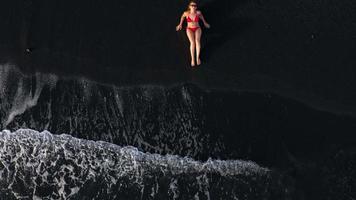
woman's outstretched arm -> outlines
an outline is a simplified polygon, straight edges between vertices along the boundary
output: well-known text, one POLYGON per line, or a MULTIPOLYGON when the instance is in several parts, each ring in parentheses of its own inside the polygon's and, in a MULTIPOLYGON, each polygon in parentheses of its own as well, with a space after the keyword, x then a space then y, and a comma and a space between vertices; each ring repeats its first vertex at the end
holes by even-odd
POLYGON ((182 24, 184 20, 185 16, 185 12, 184 11, 180 19, 180 23, 177 25, 176 30, 177 31, 182 29, 182 24))
POLYGON ((210 24, 208 24, 203 15, 201 11, 197 11, 198 15, 199 13, 199 18, 203 21, 204 25, 206 28, 210 28, 210 24))

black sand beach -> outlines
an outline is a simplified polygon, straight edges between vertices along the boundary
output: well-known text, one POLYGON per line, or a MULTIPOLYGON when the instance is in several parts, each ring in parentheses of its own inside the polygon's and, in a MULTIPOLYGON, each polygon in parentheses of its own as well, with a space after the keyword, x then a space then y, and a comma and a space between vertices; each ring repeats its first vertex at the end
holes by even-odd
POLYGON ((27 72, 39 71, 74 76, 83 76, 97 81, 121 85, 154 84, 167 85, 190 81, 211 87, 246 89, 270 90, 305 101, 332 111, 355 114, 356 93, 353 88, 356 84, 356 59, 351 52, 356 52, 355 2, 348 0, 338 1, 312 2, 304 0, 249 1, 245 0, 200 1, 200 8, 208 21, 212 25, 211 29, 203 29, 202 50, 203 65, 199 69, 191 70, 189 66, 189 58, 188 41, 184 31, 176 32, 175 27, 186 5, 184 1, 155 2, 141 1, 106 1, 99 4, 93 1, 80 1, 70 2, 37 0, 39 1, 12 1, 1 5, 0 23, 5 29, 0 34, 0 44, 3 62, 12 62, 27 72))
POLYGON ((189 43, 185 31, 176 32, 175 27, 187 5, 187 1, 132 1, 110 0, 102 1, 14 0, 0 3, 0 85, 0 151, 3 155, 0 159, 0 198, 10 199, 18 197, 64 199, 127 199, 297 199, 346 199, 355 199, 356 151, 356 67, 356 2, 351 0, 334 1, 282 0, 200 0, 199 7, 212 28, 203 28, 202 45, 202 66, 190 68, 189 43))

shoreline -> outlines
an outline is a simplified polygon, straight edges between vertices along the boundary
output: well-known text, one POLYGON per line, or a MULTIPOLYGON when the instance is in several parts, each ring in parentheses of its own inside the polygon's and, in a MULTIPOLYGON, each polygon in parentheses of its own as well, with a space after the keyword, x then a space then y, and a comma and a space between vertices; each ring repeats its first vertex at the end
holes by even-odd
MULTIPOLYGON (((327 100, 321 96, 299 89, 299 90, 278 80, 274 80, 266 76, 256 74, 253 76, 241 78, 228 75, 230 77, 224 77, 224 75, 216 76, 213 70, 207 69, 202 67, 202 69, 194 69, 187 73, 185 73, 185 79, 180 80, 170 80, 168 81, 163 79, 159 80, 139 80, 132 77, 131 81, 128 79, 124 80, 121 75, 118 82, 114 83, 109 81, 104 81, 99 78, 88 77, 81 75, 69 75, 64 73, 60 74, 53 72, 44 72, 37 70, 34 72, 26 72, 11 64, 1 64, 2 66, 13 68, 13 70, 17 71, 26 76, 30 76, 37 73, 44 74, 53 75, 61 79, 80 80, 85 80, 102 85, 112 86, 120 88, 133 87, 157 87, 170 88, 187 84, 192 84, 197 86, 206 91, 212 90, 238 92, 245 92, 269 95, 271 94, 298 102, 318 111, 327 112, 337 115, 342 115, 356 118, 356 106, 350 105, 344 105, 332 99, 327 100)), ((174 75, 174 71, 164 70, 165 74, 174 75)), ((159 70, 150 72, 158 74, 164 74, 159 70)))

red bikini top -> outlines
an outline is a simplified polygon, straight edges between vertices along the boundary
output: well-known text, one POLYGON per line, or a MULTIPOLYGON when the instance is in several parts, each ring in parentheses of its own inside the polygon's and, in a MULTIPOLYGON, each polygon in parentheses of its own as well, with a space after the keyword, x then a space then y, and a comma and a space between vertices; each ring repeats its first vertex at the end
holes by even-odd
POLYGON ((199 14, 195 14, 197 15, 195 17, 193 21, 189 16, 189 13, 186 18, 187 20, 187 22, 198 22, 199 20, 199 16, 198 18, 199 14))

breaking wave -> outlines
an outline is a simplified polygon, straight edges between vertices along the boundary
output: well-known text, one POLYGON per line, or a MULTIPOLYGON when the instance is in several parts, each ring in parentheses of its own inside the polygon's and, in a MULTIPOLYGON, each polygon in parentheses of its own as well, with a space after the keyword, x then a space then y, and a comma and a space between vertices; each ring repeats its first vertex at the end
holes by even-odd
POLYGON ((0 132, 0 199, 7 199, 126 199, 277 199, 288 196, 290 192, 283 183, 281 176, 266 168, 262 167, 251 161, 235 160, 209 160, 205 162, 198 161, 187 157, 181 157, 173 155, 164 155, 145 153, 132 146, 123 147, 102 141, 95 141, 79 139, 66 134, 54 135, 47 131, 40 132, 29 129, 20 129, 14 132, 6 130, 0 132))

